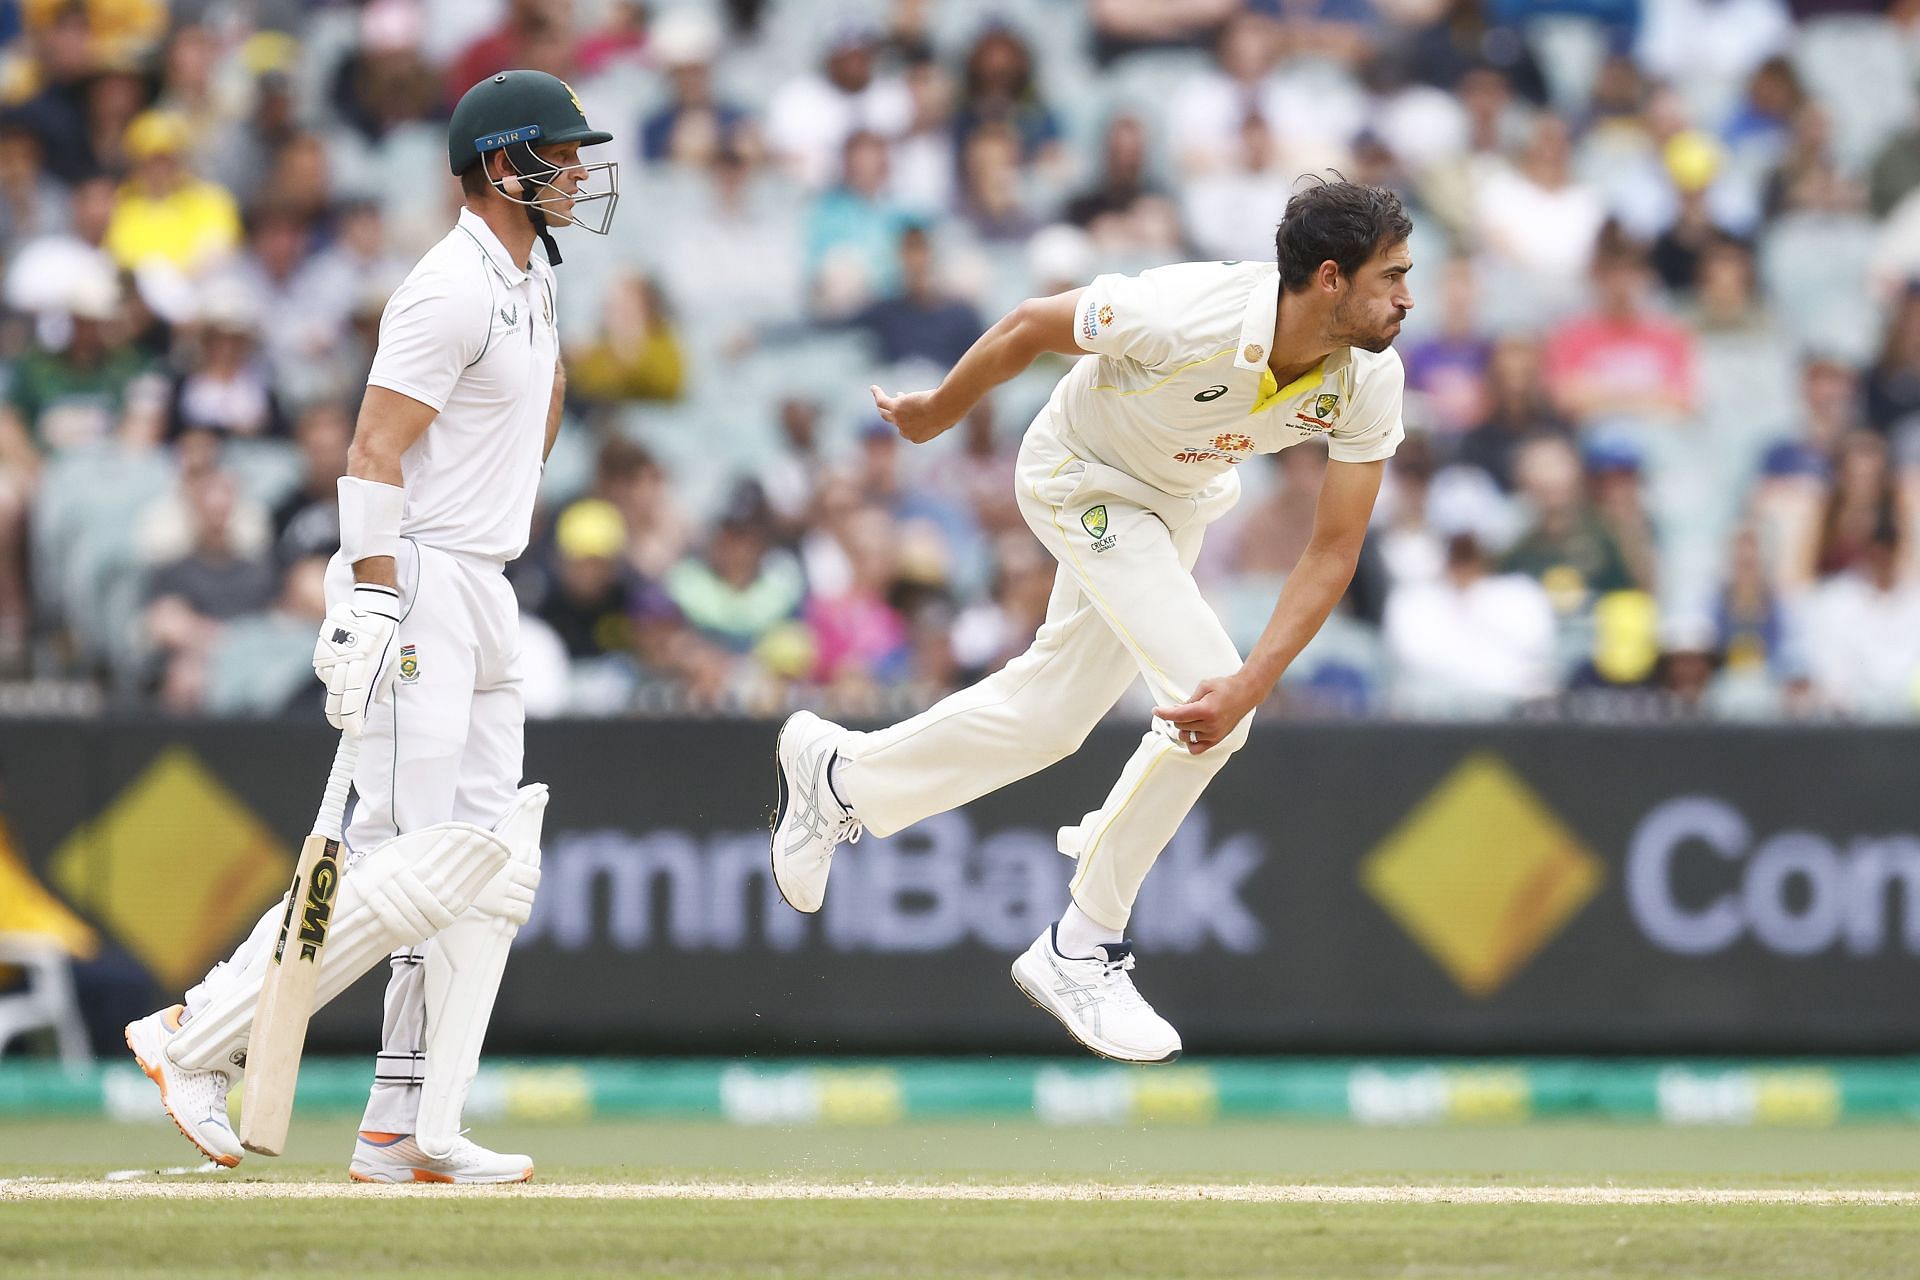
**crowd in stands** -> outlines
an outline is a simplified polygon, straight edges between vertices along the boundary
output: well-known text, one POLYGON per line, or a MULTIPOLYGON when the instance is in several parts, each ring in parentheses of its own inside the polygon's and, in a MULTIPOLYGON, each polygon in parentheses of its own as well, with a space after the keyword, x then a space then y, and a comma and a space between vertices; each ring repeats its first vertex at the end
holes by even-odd
MULTIPOLYGON (((521 604, 531 713, 771 712, 798 701, 895 714, 980 677, 1025 647, 1045 609, 1054 569, 1012 502, 1017 439, 1068 363, 1048 358, 931 446, 908 446, 873 415, 865 387, 924 388, 1019 299, 1175 260, 1269 258, 1277 216, 1301 174, 1331 172, 1397 189, 1414 215, 1414 311, 1397 346, 1407 366, 1407 426, 1353 590, 1275 696, 1298 715, 1912 718, 1920 715, 1920 0, 740 0, 172 0, 14 0, 0 19, 0 681, 83 681, 113 703, 179 714, 274 714, 318 703, 307 660, 337 529, 333 499, 386 297, 459 208, 444 156, 447 111, 469 84, 522 65, 567 78, 623 169, 611 236, 562 231, 559 306, 570 396, 528 554, 510 570, 521 604)), ((1250 647, 1308 533, 1326 454, 1311 443, 1245 465, 1241 505, 1210 531, 1197 574, 1238 644, 1250 647)))

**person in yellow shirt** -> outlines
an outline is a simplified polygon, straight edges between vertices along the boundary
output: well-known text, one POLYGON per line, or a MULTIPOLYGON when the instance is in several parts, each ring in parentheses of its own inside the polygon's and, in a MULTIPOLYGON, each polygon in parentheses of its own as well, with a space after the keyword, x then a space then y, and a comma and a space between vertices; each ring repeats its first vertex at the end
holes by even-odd
POLYGON ((189 275, 196 275, 233 252, 241 240, 242 225, 235 200, 223 187, 194 176, 184 158, 192 137, 183 117, 166 111, 146 111, 129 124, 125 140, 126 154, 134 167, 130 178, 117 195, 104 246, 122 267, 134 270, 157 261, 189 275))

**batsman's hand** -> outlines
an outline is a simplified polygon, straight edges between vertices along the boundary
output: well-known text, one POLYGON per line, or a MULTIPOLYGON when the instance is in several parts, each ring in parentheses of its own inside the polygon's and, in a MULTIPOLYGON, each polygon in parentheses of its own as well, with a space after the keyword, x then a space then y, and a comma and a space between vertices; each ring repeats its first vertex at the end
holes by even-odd
POLYGON ((1179 742, 1190 754, 1198 755, 1219 744, 1259 702, 1259 698, 1238 676, 1202 679, 1187 702, 1172 706, 1155 706, 1152 715, 1173 724, 1179 742))
POLYGON ((932 440, 956 423, 960 415, 952 414, 936 403, 936 391, 924 391, 891 395, 876 385, 869 386, 881 419, 895 427, 904 439, 917 444, 932 440))
POLYGON ((364 583, 356 585, 350 600, 334 607, 322 622, 313 657, 314 670, 326 687, 325 713, 331 726, 358 739, 364 731, 367 711, 374 699, 386 695, 397 672, 399 599, 397 591, 383 586, 364 583))

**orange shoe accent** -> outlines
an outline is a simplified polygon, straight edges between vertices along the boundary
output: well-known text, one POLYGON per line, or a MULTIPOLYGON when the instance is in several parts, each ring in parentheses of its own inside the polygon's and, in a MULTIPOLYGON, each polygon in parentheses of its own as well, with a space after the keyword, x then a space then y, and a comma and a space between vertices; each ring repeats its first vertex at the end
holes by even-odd
POLYGON ((397 1133, 363 1130, 358 1133, 359 1137, 373 1143, 384 1145, 390 1145, 407 1135, 397 1133))
MULTIPOLYGON (((161 1094, 163 1108, 184 1138, 208 1160, 226 1168, 236 1167, 240 1162, 239 1157, 213 1152, 201 1145, 173 1114, 168 1098, 163 1074, 158 1066, 148 1064, 134 1049, 130 1032, 123 1032, 123 1038, 141 1070, 155 1083, 161 1094)), ((179 1012, 185 1008, 183 1004, 166 1011, 167 1019, 177 1031, 179 1012)))
POLYGON ((170 1031, 176 1032, 180 1029, 185 1008, 184 1004, 177 1004, 163 1012, 163 1021, 170 1031))
POLYGON ((454 1184, 456 1179, 450 1175, 438 1173, 418 1168, 414 1168, 410 1173, 414 1182, 454 1184))
POLYGON ((372 1184, 377 1180, 350 1169, 349 1174, 350 1179, 356 1182, 372 1184))

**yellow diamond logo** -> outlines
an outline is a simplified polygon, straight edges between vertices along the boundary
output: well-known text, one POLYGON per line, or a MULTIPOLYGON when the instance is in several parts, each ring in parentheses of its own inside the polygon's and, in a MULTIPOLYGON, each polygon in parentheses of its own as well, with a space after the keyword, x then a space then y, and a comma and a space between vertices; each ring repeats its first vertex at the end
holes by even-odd
POLYGON ((70 900, 100 922, 168 988, 181 989, 198 978, 275 896, 284 892, 292 871, 292 857, 276 836, 185 747, 164 750, 96 820, 72 833, 49 860, 50 876, 70 900))
POLYGON ((1491 753, 1478 753, 1463 761, 1363 862, 1360 874, 1365 888, 1467 994, 1484 999, 1502 987, 1590 901, 1604 879, 1604 865, 1503 761, 1491 753))

